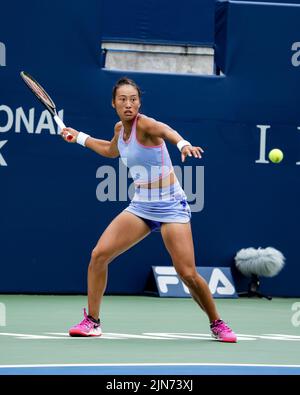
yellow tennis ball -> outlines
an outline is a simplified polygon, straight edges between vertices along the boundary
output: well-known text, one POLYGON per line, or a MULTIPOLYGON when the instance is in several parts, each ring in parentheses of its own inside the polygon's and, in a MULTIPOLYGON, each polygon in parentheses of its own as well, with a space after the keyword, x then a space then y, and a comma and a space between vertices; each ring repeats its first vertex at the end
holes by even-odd
POLYGON ((282 160, 284 156, 282 151, 279 149, 272 149, 269 153, 269 158, 271 162, 276 163, 280 163, 282 160))

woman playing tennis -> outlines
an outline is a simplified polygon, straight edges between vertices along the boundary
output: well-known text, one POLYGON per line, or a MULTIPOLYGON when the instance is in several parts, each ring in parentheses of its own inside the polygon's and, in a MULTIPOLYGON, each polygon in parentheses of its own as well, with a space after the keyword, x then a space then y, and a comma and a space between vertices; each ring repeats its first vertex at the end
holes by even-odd
POLYGON ((182 163, 187 156, 201 158, 203 150, 185 140, 174 130, 167 125, 139 113, 141 105, 141 91, 134 81, 127 78, 121 78, 113 88, 112 104, 121 120, 115 124, 114 135, 111 141, 100 140, 70 128, 63 129, 61 133, 66 142, 78 143, 105 157, 112 158, 120 157, 127 166, 134 181, 135 193, 131 202, 106 228, 92 252, 88 270, 88 314, 84 311, 84 319, 69 330, 70 336, 100 336, 102 332, 99 318, 101 301, 106 288, 108 265, 118 256, 139 242, 156 229, 160 229, 164 244, 171 257, 174 266, 180 278, 188 288, 192 297, 207 315, 209 320, 212 336, 222 342, 237 342, 237 336, 219 316, 207 282, 196 272, 193 241, 190 222, 191 214, 186 195, 176 177, 166 145, 165 140, 172 144, 176 144, 181 153, 182 163), (67 133, 74 137, 71 141, 67 140, 67 133))

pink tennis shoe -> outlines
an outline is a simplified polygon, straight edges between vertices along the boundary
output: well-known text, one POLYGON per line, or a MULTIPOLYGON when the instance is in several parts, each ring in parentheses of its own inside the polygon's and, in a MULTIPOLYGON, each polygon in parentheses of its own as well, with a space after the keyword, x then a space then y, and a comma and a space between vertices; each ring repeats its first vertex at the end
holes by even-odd
POLYGON ((224 342, 236 343, 237 341, 237 337, 236 335, 226 323, 222 320, 214 320, 210 326, 211 327, 212 337, 213 337, 219 341, 224 342))
POLYGON ((78 324, 69 329, 69 334, 70 336, 77 337, 101 336, 102 332, 101 327, 100 320, 96 321, 91 317, 87 315, 86 310, 84 307, 84 319, 78 324))

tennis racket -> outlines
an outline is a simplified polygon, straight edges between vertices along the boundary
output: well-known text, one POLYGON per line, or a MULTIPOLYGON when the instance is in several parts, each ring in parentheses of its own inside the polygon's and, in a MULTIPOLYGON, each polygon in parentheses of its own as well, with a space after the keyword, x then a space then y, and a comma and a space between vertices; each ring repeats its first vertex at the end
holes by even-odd
MULTIPOLYGON (((23 71, 21 71, 20 75, 23 80, 27 86, 35 95, 39 100, 47 109, 50 112, 54 119, 57 125, 62 129, 66 127, 62 120, 59 117, 56 110, 56 107, 53 101, 49 95, 37 81, 31 76, 27 73, 23 71)), ((73 139, 73 135, 69 133, 66 135, 66 139, 69 140, 69 141, 73 139)))

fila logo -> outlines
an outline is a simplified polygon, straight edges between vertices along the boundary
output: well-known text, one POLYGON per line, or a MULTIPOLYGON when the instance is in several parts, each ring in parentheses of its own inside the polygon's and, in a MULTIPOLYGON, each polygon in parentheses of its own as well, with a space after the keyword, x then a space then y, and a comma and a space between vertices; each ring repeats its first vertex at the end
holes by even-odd
POLYGON ((224 295, 232 295, 236 292, 231 282, 219 268, 214 268, 216 269, 213 269, 211 277, 209 283, 209 287, 212 294, 219 293, 217 294, 224 295))
POLYGON ((6 48, 4 43, 0 42, 0 66, 6 66, 6 48))
MULTIPOLYGON (((209 286, 211 292, 214 297, 237 297, 231 274, 230 268, 197 267, 197 270, 200 275, 205 278, 209 286)), ((179 278, 174 267, 170 266, 161 266, 159 267, 153 267, 155 277, 160 296, 172 296, 185 297, 191 294, 185 284, 179 278)))

